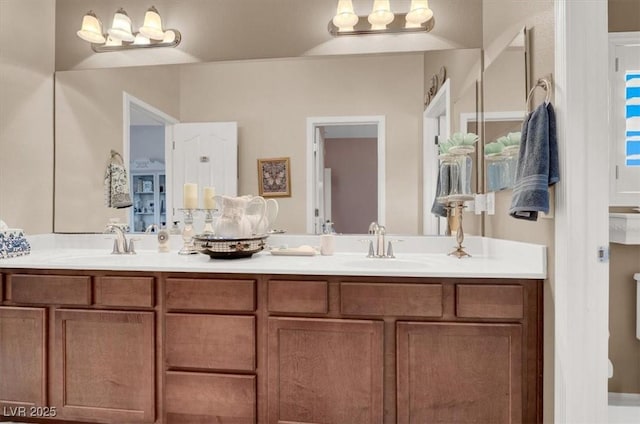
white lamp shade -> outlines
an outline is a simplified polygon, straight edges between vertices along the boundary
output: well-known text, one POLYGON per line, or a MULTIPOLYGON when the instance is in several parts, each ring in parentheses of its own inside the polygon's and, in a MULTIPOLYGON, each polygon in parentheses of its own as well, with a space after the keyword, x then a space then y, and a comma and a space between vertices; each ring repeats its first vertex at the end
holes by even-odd
POLYGON ((338 27, 339 31, 353 31, 353 28, 357 23, 359 19, 357 15, 355 14, 352 2, 352 0, 339 0, 336 14, 333 19, 333 24, 338 27))
POLYGON ((160 15, 154 7, 151 7, 145 14, 144 24, 139 30, 140 34, 150 39, 158 40, 162 40, 164 37, 164 32, 162 29, 162 24, 160 15))
POLYGON ((133 42, 135 38, 132 33, 131 28, 131 20, 124 10, 120 9, 114 15, 112 25, 108 32, 111 37, 122 41, 133 42))
POLYGON ((393 21, 394 15, 391 11, 390 7, 389 0, 374 0, 374 2, 371 14, 370 13, 368 17, 368 21, 372 24, 372 29, 376 30, 381 29, 386 29, 386 26, 393 21))
POLYGON ((427 21, 433 17, 433 11, 429 7, 428 0, 412 0, 411 4, 410 9, 406 16, 406 27, 419 27, 423 23, 427 21))
POLYGON ((91 12, 89 12, 83 17, 81 29, 77 33, 78 37, 88 42, 92 43, 96 43, 100 44, 105 42, 106 40, 102 32, 102 25, 99 19, 91 12))

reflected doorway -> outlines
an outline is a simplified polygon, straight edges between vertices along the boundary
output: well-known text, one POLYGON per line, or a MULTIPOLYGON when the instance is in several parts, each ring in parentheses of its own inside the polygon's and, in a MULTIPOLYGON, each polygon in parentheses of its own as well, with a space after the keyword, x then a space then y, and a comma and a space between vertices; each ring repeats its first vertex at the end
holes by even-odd
POLYGON ((367 233, 370 223, 374 221, 384 224, 384 117, 329 117, 327 118, 309 118, 308 123, 309 138, 307 163, 308 209, 307 230, 316 234, 322 233, 326 222, 331 221, 334 229, 337 233, 350 234, 360 234, 367 233))
POLYGON ((129 216, 129 227, 132 232, 145 232, 148 228, 155 230, 162 227, 168 227, 171 216, 167 212, 171 206, 171 198, 167 195, 169 184, 170 156, 166 153, 170 151, 170 142, 172 138, 172 126, 177 120, 143 101, 124 92, 124 154, 127 167, 129 171, 130 190, 132 198, 132 205, 129 216))

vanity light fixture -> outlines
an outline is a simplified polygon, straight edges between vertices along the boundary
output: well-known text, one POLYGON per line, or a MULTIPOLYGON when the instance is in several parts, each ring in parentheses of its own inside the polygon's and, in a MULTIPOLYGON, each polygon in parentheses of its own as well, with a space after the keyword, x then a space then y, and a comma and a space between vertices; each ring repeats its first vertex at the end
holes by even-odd
POLYGON ((411 32, 428 32, 432 30, 435 22, 432 11, 429 7, 428 0, 412 0, 408 13, 394 13, 391 9, 390 0, 374 0, 371 12, 368 16, 357 16, 354 10, 352 0, 339 0, 335 17, 329 22, 328 29, 329 33, 334 36, 411 32))
POLYGON ((107 31, 107 35, 103 33, 102 23, 92 10, 83 17, 81 29, 77 33, 78 37, 90 43, 92 48, 96 52, 106 52, 140 48, 159 47, 175 47, 181 42, 181 35, 179 31, 172 29, 163 30, 161 17, 155 7, 151 6, 145 14, 143 26, 139 28, 139 32, 133 32, 131 19, 123 8, 118 9, 114 15, 111 27, 107 31))

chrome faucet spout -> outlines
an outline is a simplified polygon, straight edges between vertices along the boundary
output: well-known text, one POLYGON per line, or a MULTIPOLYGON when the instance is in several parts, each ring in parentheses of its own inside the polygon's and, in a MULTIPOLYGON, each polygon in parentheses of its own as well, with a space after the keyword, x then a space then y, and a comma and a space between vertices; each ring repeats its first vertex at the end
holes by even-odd
POLYGON ((386 229, 384 226, 380 225, 376 222, 372 222, 369 226, 369 234, 375 235, 375 254, 373 254, 373 242, 370 248, 368 257, 384 258, 393 256, 388 256, 387 254, 385 241, 386 229))
POLYGON ((106 228, 107 228, 108 232, 112 232, 116 234, 116 238, 114 242, 114 247, 112 253, 115 254, 120 254, 129 253, 129 246, 127 241, 125 232, 122 226, 114 224, 108 224, 106 228))

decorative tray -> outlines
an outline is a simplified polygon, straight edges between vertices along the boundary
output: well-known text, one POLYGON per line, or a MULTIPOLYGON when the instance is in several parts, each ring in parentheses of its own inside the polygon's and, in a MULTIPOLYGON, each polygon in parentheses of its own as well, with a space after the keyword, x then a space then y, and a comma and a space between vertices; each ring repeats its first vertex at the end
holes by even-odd
POLYGON ((10 258, 30 254, 30 246, 24 235, 24 231, 21 229, 9 229, 7 230, 0 230, 0 259, 5 258, 10 258))
POLYGON ((251 257, 253 254, 263 250, 266 245, 267 234, 256 235, 248 237, 243 237, 233 238, 217 236, 210 234, 201 234, 193 237, 194 247, 200 253, 206 254, 215 259, 234 259, 251 257))

